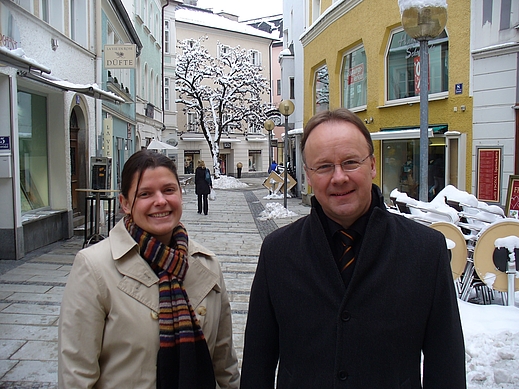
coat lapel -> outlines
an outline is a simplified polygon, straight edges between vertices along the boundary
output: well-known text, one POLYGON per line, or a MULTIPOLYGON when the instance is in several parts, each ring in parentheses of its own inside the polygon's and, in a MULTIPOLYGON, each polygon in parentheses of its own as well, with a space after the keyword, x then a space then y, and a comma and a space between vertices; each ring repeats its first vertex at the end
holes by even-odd
POLYGON ((184 288, 188 291, 190 303, 193 307, 197 307, 200 303, 208 294, 213 289, 219 292, 221 289, 219 275, 213 272, 201 262, 204 260, 213 260, 211 259, 206 259, 216 255, 195 242, 190 240, 188 249, 189 257, 189 267, 184 282, 184 288))
POLYGON ((154 285, 158 283, 158 278, 151 268, 141 257, 138 252, 138 245, 129 234, 125 227, 122 219, 110 232, 110 238, 112 254, 115 262, 115 267, 123 277, 119 283, 118 288, 125 293, 156 312, 159 312, 158 291, 154 285))

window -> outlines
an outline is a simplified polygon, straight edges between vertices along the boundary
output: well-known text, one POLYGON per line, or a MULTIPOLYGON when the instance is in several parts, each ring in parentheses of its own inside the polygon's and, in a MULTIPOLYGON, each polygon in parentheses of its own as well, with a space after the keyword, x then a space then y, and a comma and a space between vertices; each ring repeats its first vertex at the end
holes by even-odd
POLYGON ((14 2, 26 10, 31 13, 33 12, 33 1, 31 0, 14 0, 14 2))
POLYGON ((83 16, 87 14, 87 7, 86 0, 71 0, 70 5, 70 27, 71 39, 87 49, 88 44, 87 37, 87 19, 83 16))
POLYGON ((19 141, 20 183, 21 206, 23 212, 28 211, 49 206, 49 193, 47 127, 47 102, 46 97, 21 91, 17 92, 18 103, 19 141))
POLYGON ((169 20, 165 20, 164 23, 164 52, 167 54, 169 54, 170 50, 170 37, 169 24, 169 20))
POLYGON ((227 55, 231 52, 231 50, 230 46, 228 46, 220 44, 219 46, 218 44, 218 58, 221 58, 227 55))
POLYGON ((57 1, 45 0, 41 0, 40 5, 40 16, 42 20, 43 20, 62 33, 64 30, 64 25, 63 2, 57 1))
POLYGON ((289 98, 291 99, 295 99, 295 80, 292 76, 290 79, 289 77, 289 98))
POLYGON ((276 91, 277 89, 277 95, 280 96, 282 91, 282 86, 281 81, 279 78, 277 81, 277 86, 276 91))
MULTIPOLYGON (((403 30, 393 34, 390 41, 389 50, 387 56, 387 77, 388 81, 387 90, 387 101, 402 99, 419 96, 420 84, 420 57, 419 42, 411 38, 403 30)), ((429 94, 434 94, 448 91, 448 38, 444 30, 440 36, 433 40, 429 41, 429 94)))
POLYGON ((500 30, 505 30, 510 29, 511 23, 512 10, 511 7, 511 0, 502 0, 501 3, 500 25, 500 30))
POLYGON ((484 25, 487 23, 492 23, 492 16, 493 0, 483 0, 483 15, 482 24, 484 25))
POLYGON ((170 109, 170 79, 169 77, 165 77, 164 80, 164 109, 165 111, 169 111, 170 109))
POLYGON ((315 22, 319 17, 321 13, 321 0, 312 0, 312 22, 315 22))
POLYGON ((250 53, 250 57, 251 63, 255 66, 261 66, 261 54, 259 51, 255 50, 251 50, 250 53))
POLYGON ((187 125, 187 131, 192 132, 196 132, 198 127, 198 116, 196 112, 188 112, 187 117, 188 120, 187 125))
POLYGON ((364 106, 367 104, 367 61, 364 47, 360 47, 346 54, 343 59, 342 72, 342 103, 344 107, 349 109, 364 106))
POLYGON ((315 113, 329 109, 329 79, 328 70, 326 64, 316 71, 315 76, 315 113))

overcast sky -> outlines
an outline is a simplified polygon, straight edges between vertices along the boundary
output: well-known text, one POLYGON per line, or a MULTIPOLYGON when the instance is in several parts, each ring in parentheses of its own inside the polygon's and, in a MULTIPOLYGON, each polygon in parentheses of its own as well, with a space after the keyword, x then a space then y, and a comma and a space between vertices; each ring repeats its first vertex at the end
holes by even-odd
POLYGON ((283 0, 261 0, 257 1, 231 0, 198 0, 198 6, 204 8, 211 8, 215 11, 225 11, 239 16, 240 21, 279 14, 282 14, 282 10, 283 0))

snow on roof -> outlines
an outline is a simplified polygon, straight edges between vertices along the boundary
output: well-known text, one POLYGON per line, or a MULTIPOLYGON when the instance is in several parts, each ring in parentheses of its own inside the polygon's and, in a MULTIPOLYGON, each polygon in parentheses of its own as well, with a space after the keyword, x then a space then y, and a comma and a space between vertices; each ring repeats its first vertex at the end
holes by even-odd
POLYGON ((231 20, 226 18, 204 10, 199 10, 188 8, 179 7, 175 12, 175 18, 177 22, 181 22, 199 25, 217 29, 226 30, 273 40, 277 40, 279 38, 274 34, 270 34, 245 24, 231 20))

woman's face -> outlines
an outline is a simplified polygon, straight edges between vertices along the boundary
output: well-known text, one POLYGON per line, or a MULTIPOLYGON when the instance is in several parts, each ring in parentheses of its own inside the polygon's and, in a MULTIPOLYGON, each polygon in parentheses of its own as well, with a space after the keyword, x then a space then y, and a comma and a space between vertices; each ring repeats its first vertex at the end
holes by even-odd
POLYGON ((144 170, 139 185, 137 189, 138 173, 134 175, 132 184, 127 199, 121 193, 120 200, 122 208, 126 214, 131 214, 134 222, 141 228, 151 234, 162 243, 169 245, 173 229, 179 224, 182 214, 182 193, 177 179, 173 172, 165 167, 157 167, 144 170))

